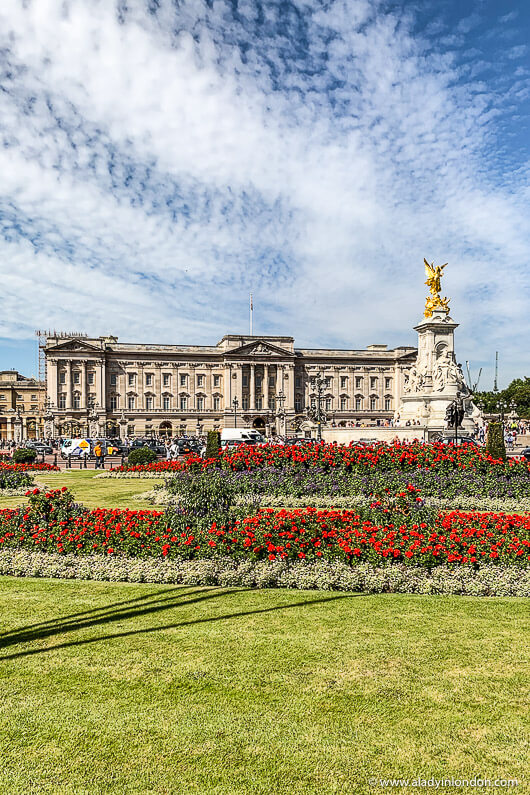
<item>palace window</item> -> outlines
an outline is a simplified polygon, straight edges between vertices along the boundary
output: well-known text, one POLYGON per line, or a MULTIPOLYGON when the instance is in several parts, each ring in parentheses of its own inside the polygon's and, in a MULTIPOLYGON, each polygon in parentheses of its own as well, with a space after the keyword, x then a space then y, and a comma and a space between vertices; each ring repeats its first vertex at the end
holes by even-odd
POLYGON ((326 376, 325 379, 326 386, 327 388, 331 388, 332 384, 332 377, 330 376, 326 376))
POLYGON ((371 377, 370 380, 370 388, 372 389, 376 389, 377 387, 377 377, 371 377))
POLYGON ((392 379, 388 377, 386 378, 385 379, 385 389, 391 389, 392 385, 392 379))
POLYGON ((341 410, 346 410, 347 408, 347 398, 341 397, 340 402, 340 406, 341 410))
POLYGON ((302 387, 301 386, 301 377, 297 376, 295 379, 295 386, 298 388, 302 387))
POLYGON ((197 378, 197 385, 199 386, 203 386, 204 382, 204 375, 198 375, 197 378))
POLYGON ((247 396, 244 396, 242 399, 242 410, 248 410, 249 404, 249 400, 247 396))
POLYGON ((301 412, 302 408, 302 402, 300 397, 298 395, 295 399, 295 411, 297 412, 301 412))
POLYGON ((363 380, 362 376, 357 376, 355 379, 355 385, 356 389, 362 389, 363 380))
POLYGON ((73 408, 76 409, 80 409, 81 407, 81 402, 79 394, 75 394, 73 397, 73 408))
POLYGON ((362 405, 363 401, 362 397, 356 397, 355 400, 355 409, 358 411, 362 410, 363 406, 362 405))
POLYGON ((347 386, 348 380, 347 376, 341 376, 340 381, 341 388, 346 388, 347 386))
POLYGON ((332 398, 326 398, 325 401, 325 407, 328 411, 332 409, 332 398))
POLYGON ((182 386, 186 386, 187 382, 187 374, 181 374, 180 377, 180 385, 182 386))
POLYGON ((276 402, 275 397, 271 396, 269 399, 269 408, 274 411, 276 406, 276 402))
POLYGON ((166 396, 164 396, 163 399, 163 409, 167 411, 170 410, 170 397, 166 396))
POLYGON ((130 437, 134 436, 134 434, 135 430, 134 425, 128 425, 127 428, 127 435, 130 437))
POLYGON ((116 411, 118 408, 119 401, 119 397, 114 395, 110 397, 110 407, 111 411, 116 411))
POLYGON ((390 411, 392 408, 392 398, 387 396, 386 395, 384 402, 384 406, 386 411, 390 411))
POLYGON ((94 383, 94 372, 88 372, 87 375, 87 381, 89 385, 93 385, 94 383))
POLYGON ((151 397, 146 397, 145 402, 145 406, 146 410, 152 410, 153 408, 153 398, 151 397))
POLYGON ((135 406, 136 400, 134 396, 129 396, 128 399, 128 409, 130 410, 134 410, 135 408, 135 406))
POLYGON ((80 375, 79 371, 75 371, 73 374, 73 383, 75 384, 79 384, 80 382, 80 375))
POLYGON ((64 371, 59 373, 59 383, 62 384, 66 384, 66 371, 65 373, 64 371))
POLYGON ((242 385, 243 387, 247 387, 248 385, 248 376, 247 374, 243 374, 242 377, 242 385))
POLYGON ((115 373, 111 373, 110 376, 110 386, 112 387, 116 387, 117 385, 117 374, 115 373))
POLYGON ((37 396, 32 394, 31 396, 31 400, 34 401, 38 400, 37 399, 37 396))
POLYGON ((220 398, 217 396, 216 395, 213 399, 213 409, 215 410, 219 410, 220 408, 220 398))
POLYGON ((187 408, 187 397, 183 396, 181 396, 180 399, 180 409, 182 410, 186 410, 187 408))
POLYGON ((257 397, 255 403, 256 401, 256 408, 257 410, 261 410, 263 406, 262 405, 263 402, 261 397, 257 397))
POLYGON ((60 394, 58 398, 58 408, 61 409, 65 409, 66 407, 66 395, 64 394, 60 394))
POLYGON ((220 376, 218 375, 214 375, 213 378, 213 383, 214 387, 218 387, 220 384, 220 376))
POLYGON ((377 397, 373 396, 370 399, 370 410, 374 410, 377 409, 377 404, 378 400, 377 397))
POLYGON ((170 385, 170 379, 171 377, 169 373, 163 373, 163 386, 167 386, 166 387, 170 385))
POLYGON ((269 381, 269 386, 274 387, 275 385, 275 377, 273 376, 269 376, 268 383, 269 381))
POLYGON ((130 386, 134 386, 136 381, 136 374, 134 373, 129 373, 128 376, 128 385, 130 386))
POLYGON ((151 373, 147 373, 145 376, 145 385, 147 386, 151 386, 153 382, 153 376, 151 373))
POLYGON ((200 411, 204 410, 204 399, 201 395, 196 398, 196 402, 197 410, 200 411))
POLYGON ((87 404, 88 408, 93 408, 95 405, 96 400, 95 399, 95 395, 93 394, 89 394, 87 398, 87 404))

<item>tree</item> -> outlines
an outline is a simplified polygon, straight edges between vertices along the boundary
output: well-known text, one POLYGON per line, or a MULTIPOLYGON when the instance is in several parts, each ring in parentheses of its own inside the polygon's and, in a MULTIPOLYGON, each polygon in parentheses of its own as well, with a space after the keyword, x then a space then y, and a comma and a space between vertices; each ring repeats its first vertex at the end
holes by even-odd
POLYGON ((208 431, 207 438, 205 457, 215 459, 219 458, 219 451, 221 439, 219 431, 208 431))
POLYGON ((517 404, 517 413, 519 417, 530 418, 530 377, 514 379, 507 388, 497 393, 492 391, 475 393, 473 399, 475 403, 482 402, 484 405, 484 410, 486 414, 497 413, 496 403, 502 398, 509 405, 512 400, 517 404))
POLYGON ((488 428, 486 446, 486 451, 493 457, 491 458, 506 460, 506 452, 504 440, 504 428, 502 423, 498 422, 490 422, 488 428))

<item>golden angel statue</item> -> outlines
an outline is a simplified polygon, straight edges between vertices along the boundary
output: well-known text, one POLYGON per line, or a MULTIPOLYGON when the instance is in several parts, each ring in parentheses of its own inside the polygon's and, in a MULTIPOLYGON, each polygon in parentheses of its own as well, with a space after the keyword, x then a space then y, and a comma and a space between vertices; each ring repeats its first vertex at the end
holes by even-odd
POLYGON ((447 266, 448 262, 441 266, 434 267, 434 262, 430 265, 424 257, 425 271, 428 278, 425 284, 429 287, 431 295, 438 295, 441 290, 441 278, 443 274, 443 269, 447 266))
POLYGON ((425 283, 429 288, 430 295, 427 297, 424 315, 428 318, 432 316, 434 310, 438 309, 449 312, 449 299, 440 297, 441 285, 441 278, 443 274, 443 270, 448 263, 441 266, 434 266, 434 262, 430 264, 424 257, 425 270, 427 278, 425 283))

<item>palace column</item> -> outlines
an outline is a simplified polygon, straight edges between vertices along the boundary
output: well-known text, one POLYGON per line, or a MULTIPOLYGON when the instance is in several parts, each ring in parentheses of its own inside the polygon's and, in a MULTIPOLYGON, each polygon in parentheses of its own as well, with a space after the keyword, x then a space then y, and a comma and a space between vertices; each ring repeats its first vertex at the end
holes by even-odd
POLYGON ((268 364, 264 364, 263 387, 263 407, 266 411, 269 407, 269 368, 268 364))
POLYGON ((58 383, 57 360, 48 360, 47 365, 47 375, 46 382, 47 396, 50 403, 57 407, 58 403, 58 383))
POLYGON ((86 401, 86 384, 87 378, 86 365, 86 361, 81 361, 81 373, 80 377, 81 381, 81 408, 85 410, 87 406, 86 401))
POLYGON ((285 407, 287 412, 294 412, 295 404, 295 391, 294 364, 285 365, 284 372, 283 390, 286 397, 285 407))
POLYGON ((138 382, 137 386, 138 390, 138 400, 139 404, 138 409, 144 410, 145 406, 144 385, 144 367, 143 363, 138 363, 138 382))
POLYGON ((72 409, 72 364, 71 360, 67 360, 66 365, 66 381, 67 385, 66 406, 67 411, 72 409))
POLYGON ((250 363, 250 404, 249 408, 251 412, 255 410, 255 365, 250 363))
POLYGON ((224 408, 232 408, 232 365, 226 365, 224 369, 224 380, 222 392, 224 397, 223 404, 224 402, 224 408))
POLYGON ((105 359, 102 359, 100 363, 99 376, 99 403, 102 410, 106 411, 107 407, 106 396, 106 364, 105 359))

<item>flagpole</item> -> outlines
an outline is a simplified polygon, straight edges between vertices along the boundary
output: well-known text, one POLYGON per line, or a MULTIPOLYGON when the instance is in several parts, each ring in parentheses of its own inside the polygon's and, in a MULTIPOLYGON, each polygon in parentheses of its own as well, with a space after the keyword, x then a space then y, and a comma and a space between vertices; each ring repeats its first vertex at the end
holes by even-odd
POLYGON ((252 292, 250 295, 250 336, 253 336, 253 303, 252 292))

